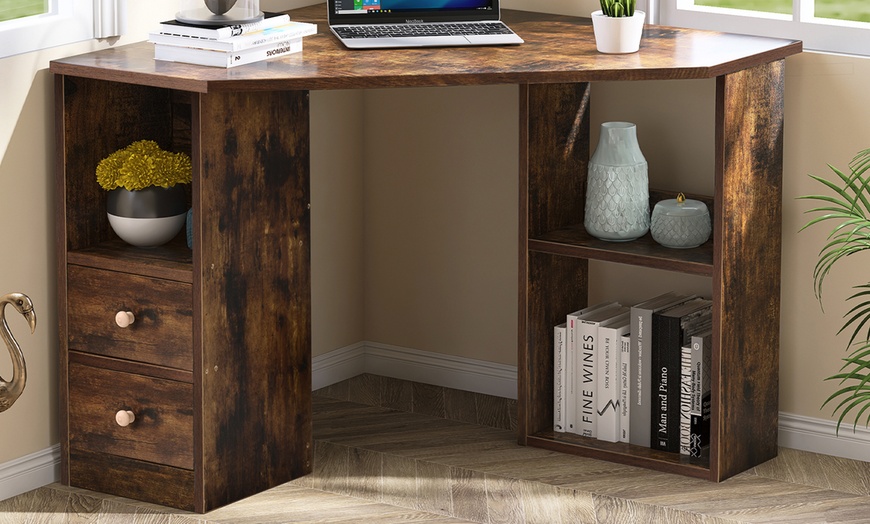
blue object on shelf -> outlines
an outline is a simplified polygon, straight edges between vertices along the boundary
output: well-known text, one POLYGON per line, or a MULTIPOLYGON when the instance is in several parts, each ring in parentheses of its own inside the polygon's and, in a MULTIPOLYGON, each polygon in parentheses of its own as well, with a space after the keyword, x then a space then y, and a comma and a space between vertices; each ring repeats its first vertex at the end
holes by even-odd
POLYGON ((193 230, 192 228, 193 212, 192 208, 188 210, 186 220, 186 235, 187 243, 188 247, 192 249, 193 245, 193 230))

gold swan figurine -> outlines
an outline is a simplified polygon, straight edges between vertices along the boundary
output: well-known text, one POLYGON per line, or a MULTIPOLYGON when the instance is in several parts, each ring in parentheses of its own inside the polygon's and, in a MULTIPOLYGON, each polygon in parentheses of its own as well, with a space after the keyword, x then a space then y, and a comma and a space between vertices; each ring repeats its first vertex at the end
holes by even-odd
POLYGON ((26 366, 23 353, 7 324, 5 316, 6 305, 11 304, 27 321, 31 329, 31 333, 35 332, 36 324, 36 315, 30 297, 21 293, 11 293, 0 298, 0 334, 7 346, 13 363, 12 379, 9 383, 0 376, 0 412, 9 409, 23 392, 26 381, 26 366))

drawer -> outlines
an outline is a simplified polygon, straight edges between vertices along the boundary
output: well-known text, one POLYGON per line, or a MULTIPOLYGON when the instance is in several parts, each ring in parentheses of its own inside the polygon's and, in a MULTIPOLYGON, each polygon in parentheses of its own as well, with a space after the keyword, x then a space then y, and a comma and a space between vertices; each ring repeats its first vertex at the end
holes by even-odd
POLYGON ((69 362, 69 448, 114 455, 186 469, 193 469, 193 385, 188 383, 90 366, 76 362, 69 362), (120 411, 131 411, 136 419, 127 426, 120 426, 115 415, 120 411))
POLYGON ((69 349, 192 371, 193 352, 192 333, 192 288, 190 284, 74 265, 68 265, 67 294, 68 341, 69 349), (115 317, 118 312, 131 312, 134 321, 126 327, 119 327, 115 317))
MULTIPOLYGON (((194 496, 194 471, 100 453, 94 453, 72 449, 69 456, 69 474, 71 486, 190 511, 195 511, 194 496)), ((120 522, 124 520, 122 515, 120 522)))

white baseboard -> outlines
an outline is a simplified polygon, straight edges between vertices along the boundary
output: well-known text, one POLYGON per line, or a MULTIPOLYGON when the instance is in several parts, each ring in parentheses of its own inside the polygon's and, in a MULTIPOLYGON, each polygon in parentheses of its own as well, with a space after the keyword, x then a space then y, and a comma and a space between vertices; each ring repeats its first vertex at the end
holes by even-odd
MULTIPOLYGON (((517 367, 371 342, 364 343, 337 350, 315 359, 313 367, 314 383, 322 387, 354 376, 364 372, 509 398, 517 399, 517 367), (318 361, 329 362, 330 368, 348 370, 343 375, 330 371, 329 379, 319 368, 318 361), (353 359, 346 367, 340 363, 343 358, 353 359)), ((870 460, 870 430, 860 427, 854 433, 851 426, 844 425, 837 436, 835 423, 829 420, 800 416, 779 412, 779 445, 788 448, 865 461, 870 460)))
POLYGON ((312 358, 312 387, 316 390, 363 373, 367 373, 486 394, 515 399, 517 394, 517 380, 516 367, 512 366, 373 342, 361 342, 312 358))
MULTIPOLYGON (((368 373, 508 398, 517 399, 517 367, 371 342, 361 342, 312 358, 312 389, 319 389, 364 373, 368 373)), ((779 412, 779 446, 851 459, 867 461, 870 456, 870 430, 859 426, 854 432, 851 426, 844 425, 837 436, 835 423, 829 420, 806 417, 779 412)), ((0 465, 0 501, 59 480, 60 458, 59 444, 49 448, 0 465)))
POLYGON ((353 377, 366 372, 365 368, 366 346, 363 341, 355 344, 334 350, 326 354, 318 356, 312 358, 312 390, 317 390, 353 377))
POLYGON ((57 481, 60 477, 60 444, 51 447, 0 465, 0 500, 4 500, 57 481))
POLYGON ((857 460, 866 461, 870 460, 870 430, 860 426, 854 429, 847 422, 842 425, 838 434, 836 430, 836 425, 834 421, 801 416, 779 412, 779 435, 778 442, 779 446, 857 460))
POLYGON ((371 342, 366 342, 365 372, 374 374, 468 391, 513 399, 517 399, 517 371, 515 366, 506 365, 449 355, 435 353, 371 342))

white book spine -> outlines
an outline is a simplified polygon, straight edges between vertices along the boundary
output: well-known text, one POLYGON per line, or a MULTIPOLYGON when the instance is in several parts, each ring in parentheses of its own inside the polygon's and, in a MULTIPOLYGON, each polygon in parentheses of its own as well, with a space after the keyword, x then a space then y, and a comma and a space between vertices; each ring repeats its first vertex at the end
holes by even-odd
POLYGON ((620 437, 619 432, 619 370, 621 350, 622 336, 628 332, 628 325, 619 326, 617 321, 611 325, 600 325, 598 329, 598 338, 596 344, 596 375, 597 387, 595 396, 596 402, 596 439, 611 442, 618 442, 620 437))
POLYGON ((595 396, 597 388, 596 344, 598 337, 598 322, 580 320, 577 329, 578 336, 574 337, 577 344, 575 351, 576 359, 575 366, 576 388, 576 418, 578 429, 577 433, 583 436, 597 438, 597 417, 595 396))
POLYGON ((316 33, 318 28, 315 24, 299 22, 292 22, 288 24, 226 39, 216 39, 200 38, 156 32, 149 33, 149 42, 160 44, 232 52, 308 36, 316 33))
POLYGON ((565 397, 566 403, 564 417, 566 432, 580 434, 577 416, 578 410, 578 377, 577 372, 580 347, 578 331, 581 318, 596 311, 617 305, 617 302, 606 302, 590 306, 568 314, 566 319, 567 329, 567 351, 565 367, 566 371, 565 397))
POLYGON ((302 38, 235 52, 216 51, 155 44, 155 59, 159 60, 181 62, 207 66, 230 68, 262 61, 301 52, 303 47, 302 38))
POLYGON ((164 23, 160 25, 160 32, 185 36, 201 38, 218 39, 223 39, 258 31, 268 28, 286 24, 291 21, 289 15, 285 14, 271 16, 266 16, 262 21, 227 26, 215 28, 207 28, 199 26, 183 25, 172 23, 164 23))
POLYGON ((577 383, 575 375, 576 368, 575 363, 577 359, 577 345, 575 341, 578 335, 577 328, 579 321, 577 314, 570 314, 567 318, 567 331, 568 337, 566 349, 565 370, 566 381, 565 386, 565 402, 564 423, 566 432, 577 433, 576 413, 577 411, 577 396, 575 391, 577 383))
POLYGON ((620 369, 620 395, 619 400, 620 404, 619 409, 620 414, 619 421, 619 442, 630 443, 630 415, 631 405, 630 401, 631 379, 631 363, 630 359, 631 339, 630 335, 626 334, 621 337, 621 349, 619 369, 620 369))
POLYGON ((567 345, 567 322, 554 327, 554 431, 559 432, 565 432, 566 394, 565 385, 567 381, 566 371, 567 345))

